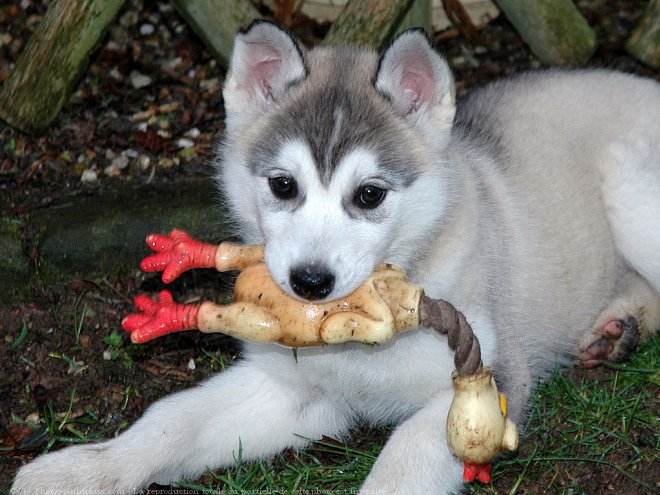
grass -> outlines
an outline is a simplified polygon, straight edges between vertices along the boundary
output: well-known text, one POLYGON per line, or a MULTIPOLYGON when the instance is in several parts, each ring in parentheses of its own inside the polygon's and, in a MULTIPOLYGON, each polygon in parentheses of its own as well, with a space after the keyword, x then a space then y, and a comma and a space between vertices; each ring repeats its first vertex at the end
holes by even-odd
POLYGON ((76 346, 78 346, 80 342, 80 336, 85 318, 89 309, 86 303, 83 306, 82 311, 80 315, 78 315, 78 309, 81 301, 84 296, 84 292, 79 295, 74 304, 73 313, 73 325, 74 329, 75 341, 76 346))
POLYGON ((215 372, 222 371, 226 370, 226 364, 223 356, 221 351, 217 351, 213 352, 206 349, 205 347, 201 349, 203 356, 199 357, 197 361, 201 363, 208 360, 208 365, 211 370, 215 372))
MULTIPOLYGON (((89 409, 78 411, 74 410, 77 394, 75 388, 71 393, 67 409, 62 413, 56 413, 49 402, 44 409, 42 416, 43 422, 38 424, 13 416, 13 423, 28 425, 33 431, 22 446, 26 450, 31 444, 38 445, 45 443, 44 452, 49 451, 57 443, 71 444, 75 443, 82 444, 101 440, 111 434, 117 428, 98 430, 93 434, 87 434, 81 430, 87 430, 90 425, 100 425, 101 421, 95 413, 89 409)), ((30 390, 26 391, 29 395, 30 390)))
MULTIPOLYGON (((595 371, 576 370, 569 372, 560 370, 547 382, 539 386, 533 401, 529 420, 517 454, 507 456, 495 464, 492 483, 472 485, 472 493, 479 495, 508 494, 563 494, 568 495, 591 494, 601 492, 635 494, 654 493, 660 470, 660 444, 658 408, 658 395, 660 383, 660 336, 642 344, 630 362, 595 371)), ((379 430, 360 434, 360 448, 331 441, 318 442, 304 452, 287 452, 270 463, 243 463, 240 458, 236 468, 209 473, 202 484, 182 484, 183 487, 216 493, 229 490, 238 493, 300 493, 306 490, 312 493, 354 493, 367 475, 387 434, 379 430)))
POLYGON ((23 343, 26 339, 28 335, 28 327, 26 322, 23 322, 21 332, 17 338, 11 342, 10 347, 11 351, 14 351, 18 349, 23 343))
POLYGON ((357 489, 368 473, 380 450, 380 446, 376 444, 369 450, 355 449, 345 444, 328 440, 315 442, 310 448, 300 452, 288 452, 280 456, 274 462, 244 463, 239 455, 236 466, 231 470, 212 472, 207 476, 205 484, 193 483, 181 483, 181 487, 212 493, 234 492, 239 493, 321 493, 344 494, 357 493, 357 489))
MULTIPOLYGON (((502 458, 494 466, 492 484, 471 486, 475 495, 513 494, 550 494, 573 495, 601 493, 640 494, 655 493, 655 484, 660 478, 660 445, 658 401, 660 396, 660 335, 638 347, 628 363, 597 370, 561 370, 538 388, 531 406, 530 416, 519 452, 502 458)), ((325 439, 300 452, 287 451, 270 462, 246 463, 239 456, 236 468, 210 472, 197 482, 181 483, 181 487, 208 493, 321 493, 343 494, 355 493, 368 474, 391 430, 385 428, 358 432, 347 444, 325 439)), ((49 451, 54 444, 90 442, 109 437, 129 424, 122 414, 132 396, 139 395, 140 384, 134 389, 125 381, 123 404, 114 404, 113 420, 96 410, 100 399, 84 400, 74 390, 63 404, 63 412, 55 413, 50 404, 41 413, 41 423, 28 425, 33 432, 26 441, 49 451)), ((83 363, 67 356, 75 356, 86 311, 74 315, 73 347, 49 352, 50 357, 63 360, 68 366, 68 374, 87 376, 83 363)), ((127 369, 132 363, 131 354, 145 352, 127 343, 118 330, 103 339, 113 361, 117 360, 127 369)), ((222 352, 203 348, 196 359, 198 365, 219 372, 230 364, 222 352)), ((24 324, 9 344, 10 353, 17 353, 29 345, 33 332, 24 324)), ((24 401, 32 401, 33 392, 26 387, 24 401)), ((27 424, 25 420, 13 416, 13 422, 27 424)))
POLYGON ((515 457, 504 460, 496 466, 494 476, 496 484, 499 479, 508 479, 512 486, 505 493, 484 485, 473 492, 479 494, 510 493, 537 493, 586 494, 595 492, 600 481, 610 479, 616 493, 654 493, 654 476, 645 471, 655 468, 658 477, 660 437, 658 433, 658 387, 660 380, 660 337, 643 344, 628 364, 607 366, 612 370, 598 372, 598 379, 594 379, 586 372, 574 372, 570 378, 560 371, 548 382, 540 386, 535 396, 525 438, 520 451, 515 457), (526 489, 527 485, 534 485, 534 490, 526 489))

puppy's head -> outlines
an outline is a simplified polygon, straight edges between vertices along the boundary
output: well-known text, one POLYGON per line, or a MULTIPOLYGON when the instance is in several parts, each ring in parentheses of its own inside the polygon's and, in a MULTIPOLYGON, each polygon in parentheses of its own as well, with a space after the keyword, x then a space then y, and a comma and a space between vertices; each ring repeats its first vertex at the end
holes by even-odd
POLYGON ((291 295, 308 300, 328 300, 345 296, 359 286, 379 262, 386 261, 409 267, 422 251, 446 206, 448 181, 443 158, 455 112, 453 82, 447 66, 420 31, 408 31, 400 35, 380 58, 371 50, 337 47, 322 47, 308 51, 288 33, 272 23, 256 22, 237 36, 224 92, 227 130, 218 161, 220 184, 246 241, 266 244, 266 262, 275 280, 291 295))

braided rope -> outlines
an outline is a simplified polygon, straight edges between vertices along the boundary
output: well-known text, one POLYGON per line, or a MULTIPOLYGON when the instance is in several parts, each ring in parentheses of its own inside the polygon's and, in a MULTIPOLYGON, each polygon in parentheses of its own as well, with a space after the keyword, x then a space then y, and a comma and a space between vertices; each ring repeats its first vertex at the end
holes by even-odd
POLYGON ((454 363, 459 375, 471 375, 481 371, 482 365, 480 347, 478 340, 462 313, 457 310, 448 301, 432 299, 427 296, 423 296, 420 306, 420 321, 423 326, 429 327, 448 337, 448 344, 451 350, 455 351, 454 363))

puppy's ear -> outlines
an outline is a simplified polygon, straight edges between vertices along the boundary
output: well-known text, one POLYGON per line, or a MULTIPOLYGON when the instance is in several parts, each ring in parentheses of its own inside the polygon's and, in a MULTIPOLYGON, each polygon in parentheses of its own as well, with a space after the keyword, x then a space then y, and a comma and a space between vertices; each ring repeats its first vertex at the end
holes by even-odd
POLYGON ((307 73, 302 46, 287 31, 272 23, 265 21, 254 21, 250 26, 236 36, 225 88, 225 103, 239 105, 243 111, 249 110, 248 106, 257 107, 263 110, 270 106, 281 102, 290 86, 304 79, 307 73))
POLYGON ((444 130, 449 131, 454 117, 455 109, 454 83, 449 67, 443 58, 434 50, 425 34, 419 29, 412 29, 404 32, 398 36, 384 53, 381 58, 377 75, 375 79, 375 88, 390 100, 396 113, 414 125, 425 117, 430 118, 444 130))

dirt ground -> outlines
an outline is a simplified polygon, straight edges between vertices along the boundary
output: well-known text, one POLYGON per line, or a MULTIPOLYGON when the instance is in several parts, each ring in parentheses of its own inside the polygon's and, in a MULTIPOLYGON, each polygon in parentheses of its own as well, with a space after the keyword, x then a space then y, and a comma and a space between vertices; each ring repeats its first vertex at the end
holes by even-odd
MULTIPOLYGON (((224 72, 167 1, 130 1, 94 58, 79 88, 48 134, 35 139, 0 125, 0 203, 3 215, 20 215, 61 202, 70 195, 92 195, 130 183, 164 182, 206 173, 214 142, 223 129, 221 86, 224 72)), ((53 441, 55 449, 67 442, 113 434, 134 421, 151 402, 168 393, 185 388, 238 359, 239 351, 233 340, 220 336, 203 336, 196 332, 174 334, 140 346, 131 345, 119 326, 122 318, 133 310, 132 299, 137 293, 160 290, 158 276, 146 276, 137 271, 123 276, 94 280, 78 279, 58 290, 35 282, 35 299, 0 308, 0 492, 8 487, 15 470, 53 441)), ((446 55, 456 75, 459 95, 476 85, 523 70, 540 67, 510 25, 501 17, 482 30, 480 44, 439 32, 439 50, 446 55)), ((623 50, 623 43, 641 15, 637 0, 595 0, 577 2, 599 37, 599 48, 590 65, 617 68, 660 79, 659 74, 631 59, 623 50)), ((27 39, 45 13, 48 1, 6 0, 0 6, 0 81, 4 81, 27 39)), ((231 281, 213 273, 188 273, 172 287, 180 301, 198 297, 223 299, 216 289, 228 290, 231 281)), ((317 41, 327 28, 302 19, 294 29, 308 42, 317 41)), ((36 248, 26 239, 27 251, 36 248)))

